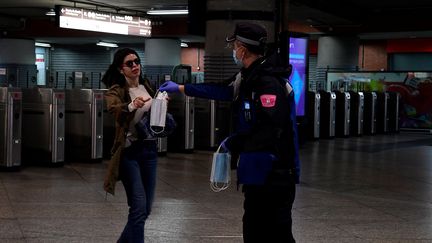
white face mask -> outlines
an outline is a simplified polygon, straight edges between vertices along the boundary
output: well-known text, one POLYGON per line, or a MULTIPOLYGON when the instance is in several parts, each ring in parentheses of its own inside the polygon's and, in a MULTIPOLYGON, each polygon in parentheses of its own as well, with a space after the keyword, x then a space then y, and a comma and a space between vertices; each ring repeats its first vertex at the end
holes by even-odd
POLYGON ((243 65, 243 64, 241 60, 236 57, 236 49, 233 49, 233 59, 236 65, 240 66, 241 68, 243 65))

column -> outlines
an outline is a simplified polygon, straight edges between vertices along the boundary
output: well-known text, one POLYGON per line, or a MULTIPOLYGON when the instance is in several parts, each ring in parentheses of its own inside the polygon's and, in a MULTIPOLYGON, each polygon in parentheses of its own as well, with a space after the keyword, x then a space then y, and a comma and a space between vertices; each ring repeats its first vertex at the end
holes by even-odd
POLYGON ((34 40, 24 39, 0 39, 0 86, 5 85, 16 87, 30 87, 36 85, 37 69, 35 63, 35 44, 34 40))
POLYGON ((232 57, 232 50, 226 47, 225 38, 233 33, 236 23, 245 21, 260 24, 267 30, 268 36, 268 42, 274 42, 275 25, 274 21, 275 15, 275 1, 267 0, 250 1, 244 0, 233 1, 227 0, 207 0, 207 10, 206 33, 204 65, 205 67, 204 82, 221 82, 230 77, 240 70, 235 64, 232 57))
POLYGON ((326 87, 327 91, 331 89, 330 84, 323 85, 326 79, 325 75, 326 71, 353 71, 357 70, 358 66, 359 44, 359 38, 355 36, 323 36, 318 39, 317 72, 317 81, 321 83, 322 88, 326 87))
POLYGON ((159 86, 164 79, 164 75, 171 75, 174 67, 181 63, 181 54, 180 39, 172 39, 168 38, 164 39, 156 39, 146 39, 145 42, 144 63, 143 70, 145 75, 154 85, 159 86))

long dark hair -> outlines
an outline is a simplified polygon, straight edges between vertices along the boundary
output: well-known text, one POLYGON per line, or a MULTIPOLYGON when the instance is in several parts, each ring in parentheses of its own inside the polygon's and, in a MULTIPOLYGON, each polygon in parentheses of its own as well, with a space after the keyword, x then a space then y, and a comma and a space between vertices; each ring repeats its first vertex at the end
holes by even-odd
MULTIPOLYGON (((128 48, 124 48, 117 50, 115 54, 114 53, 114 58, 111 65, 110 65, 108 69, 105 73, 102 79, 102 81, 106 86, 108 88, 115 84, 122 86, 120 87, 124 87, 126 83, 126 80, 123 74, 121 74, 119 70, 126 56, 132 54, 136 55, 139 60, 139 56, 135 50, 128 48)), ((142 69, 140 75, 139 79, 139 83, 143 83, 144 81, 142 75, 142 69)))

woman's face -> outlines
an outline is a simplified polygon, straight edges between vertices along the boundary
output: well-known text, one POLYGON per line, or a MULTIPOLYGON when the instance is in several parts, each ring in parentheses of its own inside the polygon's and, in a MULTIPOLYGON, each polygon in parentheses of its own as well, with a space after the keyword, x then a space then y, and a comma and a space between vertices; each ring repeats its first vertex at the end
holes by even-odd
POLYGON ((124 58, 123 63, 120 68, 120 72, 127 78, 133 80, 134 80, 140 76, 141 70, 140 59, 134 54, 129 54, 124 58))

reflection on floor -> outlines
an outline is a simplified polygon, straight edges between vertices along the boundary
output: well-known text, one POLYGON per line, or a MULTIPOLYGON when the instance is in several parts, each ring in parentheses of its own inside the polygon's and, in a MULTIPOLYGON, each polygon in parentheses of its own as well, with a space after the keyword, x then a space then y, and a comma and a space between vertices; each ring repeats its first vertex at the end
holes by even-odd
MULTIPOLYGON (((301 149, 302 169, 301 181, 293 211, 294 231, 297 242, 432 242, 432 135, 395 134, 312 141, 304 144, 301 149)), ((118 185, 115 197, 106 195, 101 188, 106 162, 93 164, 85 163, 71 163, 59 168, 25 167, 17 172, 0 172, 0 242, 115 242, 126 222, 127 208, 123 186, 118 185)), ((165 243, 242 242, 241 224, 242 208, 242 194, 232 185, 227 191, 215 193, 210 190, 209 181, 211 151, 196 151, 192 154, 169 153, 159 160, 156 200, 150 217, 146 225, 146 242, 165 243)))

